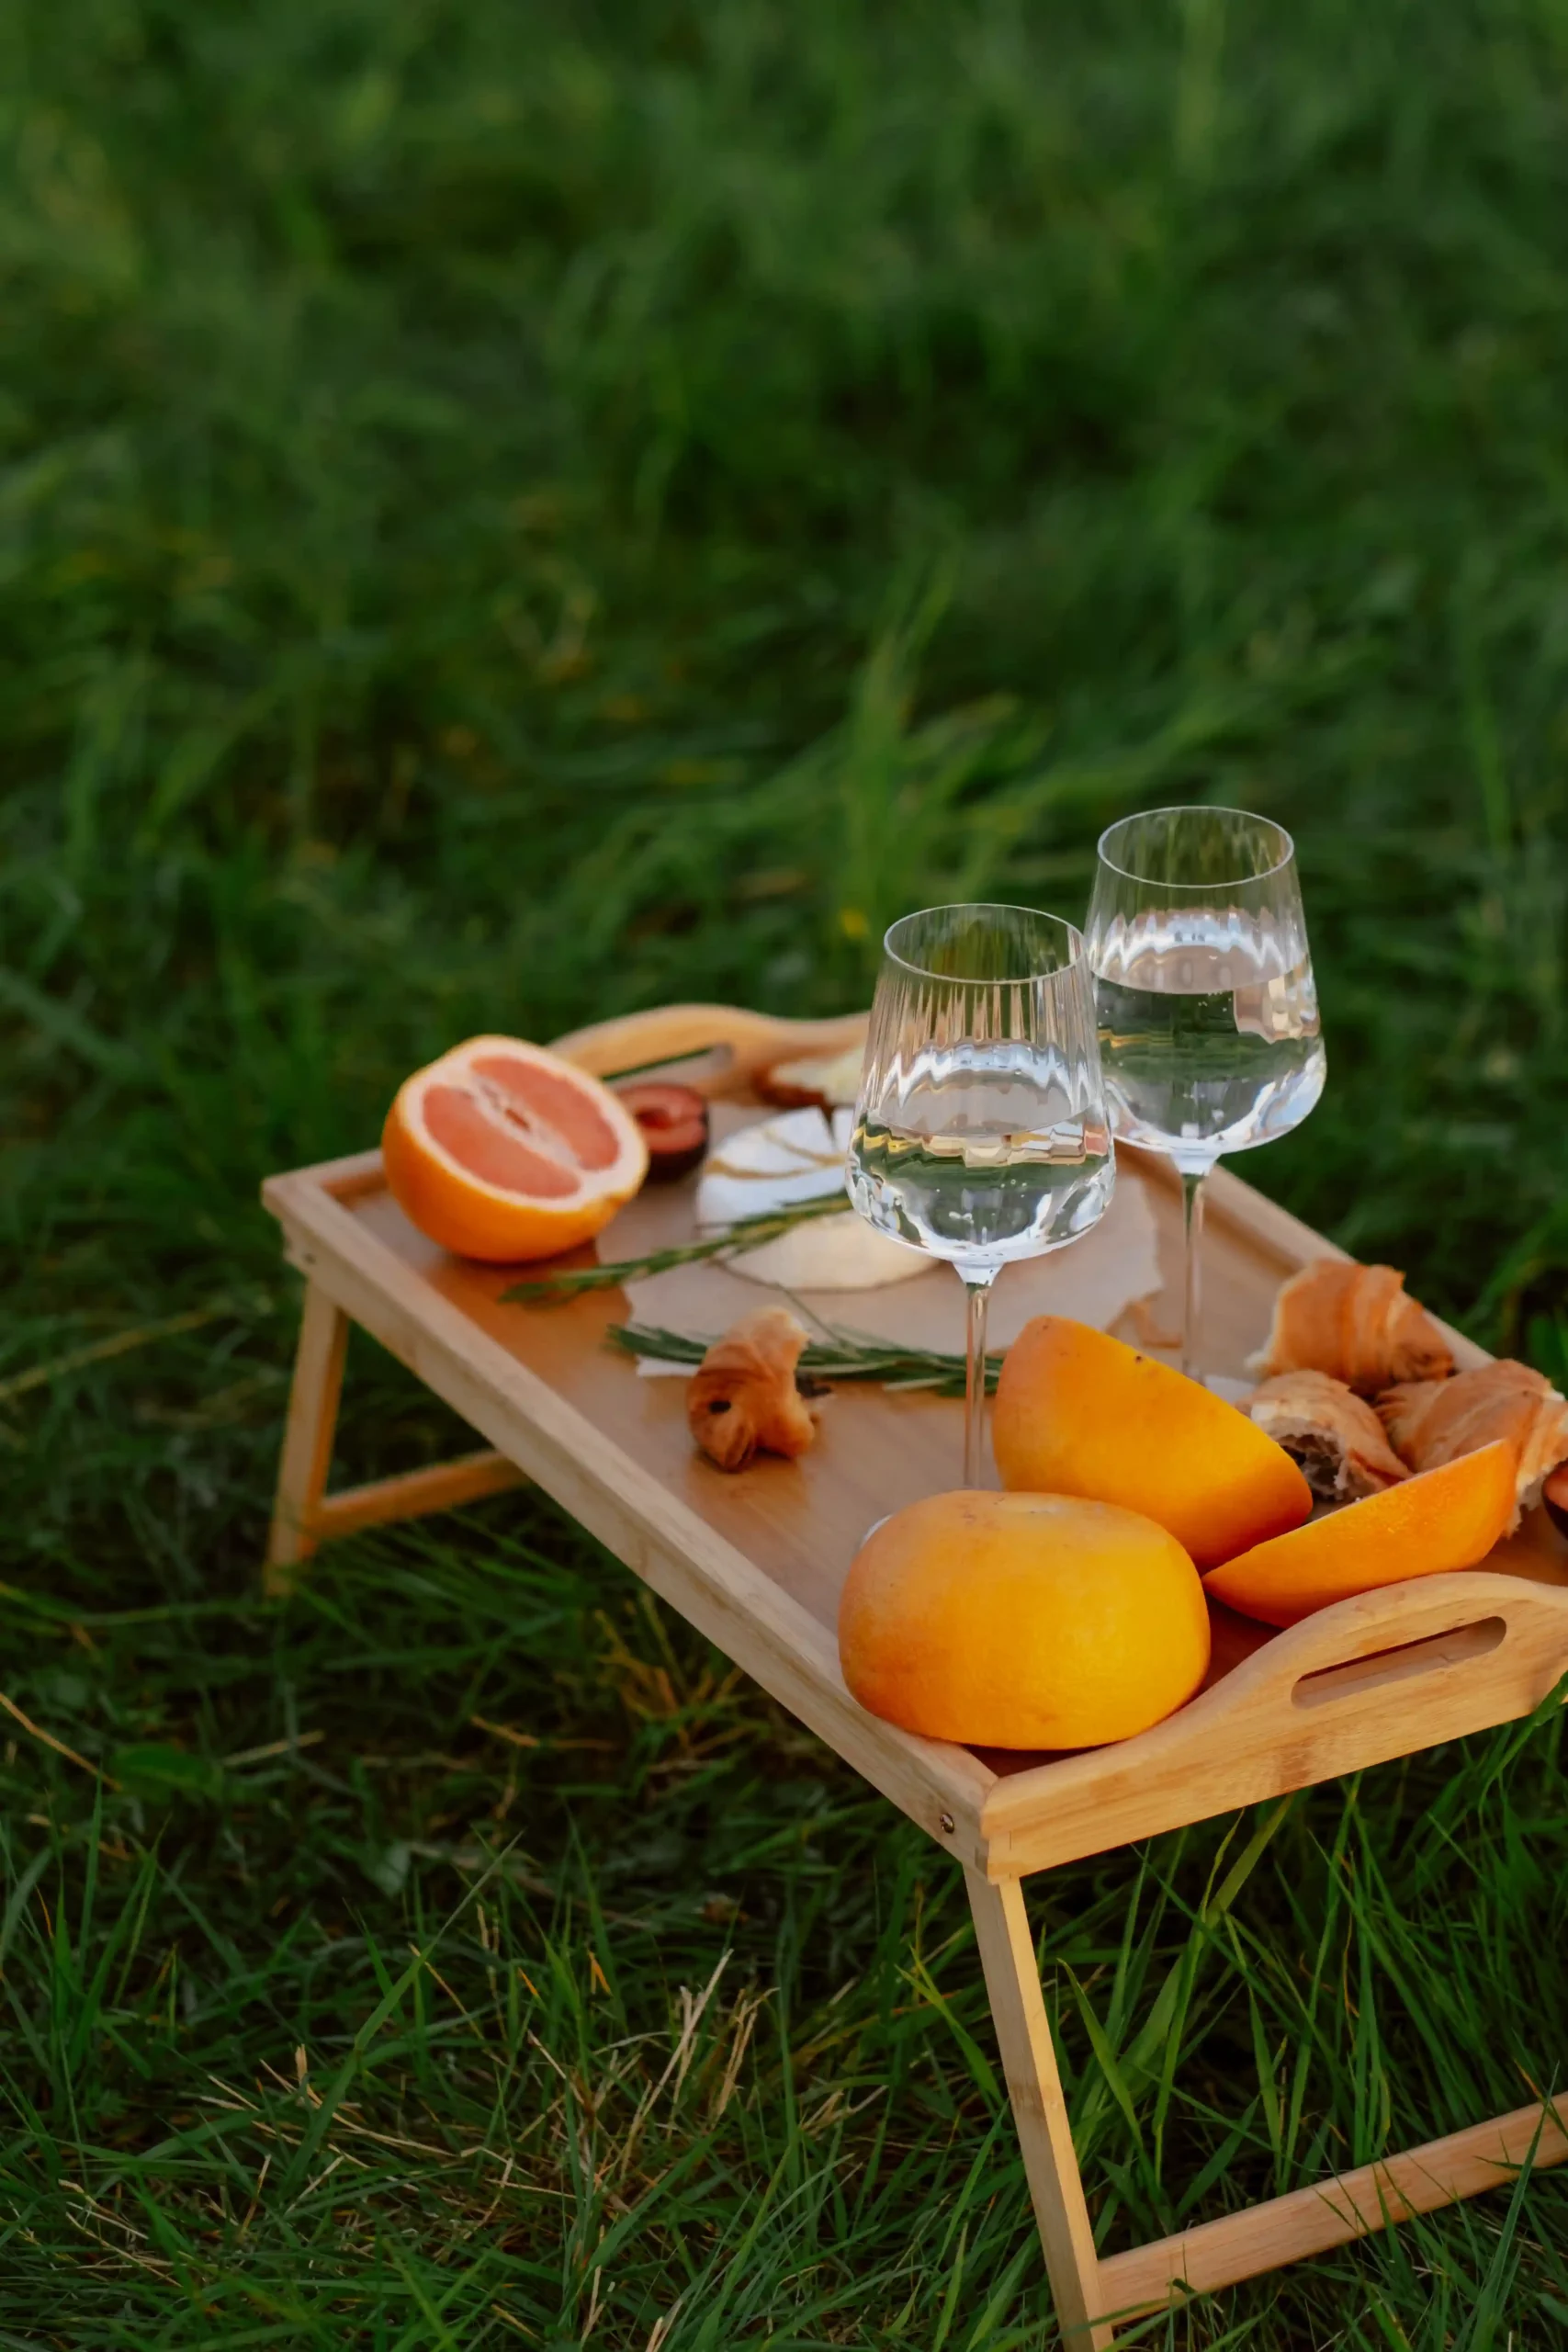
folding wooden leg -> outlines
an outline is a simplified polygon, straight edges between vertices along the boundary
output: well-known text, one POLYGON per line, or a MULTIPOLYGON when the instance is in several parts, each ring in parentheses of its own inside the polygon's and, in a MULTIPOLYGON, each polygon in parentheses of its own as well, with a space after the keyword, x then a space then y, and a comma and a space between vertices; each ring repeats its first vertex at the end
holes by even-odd
POLYGON ((1496 2188, 1508 2188, 1524 2164, 1540 2171, 1568 2159, 1568 2093, 1550 2103, 1530 2105, 1425 2144, 1107 2258, 1100 2267, 1103 2305, 1127 2316, 1156 2310, 1189 2292, 1212 2291, 1496 2188))
POLYGON ((1103 2307, 1098 2259, 1061 2083, 1020 1879, 994 1883, 966 1865, 965 1875, 994 2023, 1060 2329, 1070 2352, 1100 2352, 1113 2341, 1113 2329, 1097 2316, 1103 2307))
POLYGON ((314 1550, 318 1538, 313 1522, 326 1483, 339 1405, 349 1318, 315 1282, 307 1283, 264 1578, 265 1593, 274 1598, 288 1590, 296 1579, 292 1572, 314 1550))
POLYGON ((1104 2259, 1097 2256, 1061 2085, 1020 1879, 992 1883, 967 1866, 965 1874, 991 2009, 1060 2327, 1072 2352, 1100 2352, 1114 2342, 1116 2319, 1125 2323, 1192 2293, 1209 2292, 1510 2182, 1523 2165, 1539 2171, 1568 2161, 1568 2092, 1446 2137, 1104 2259))
POLYGON ((487 1449, 450 1461, 327 1495, 326 1489, 342 1382, 349 1319, 317 1283, 308 1282, 264 1577, 264 1589, 269 1597, 279 1598, 294 1588, 299 1568, 321 1542, 367 1527, 452 1507, 524 1483, 524 1474, 499 1453, 487 1449))

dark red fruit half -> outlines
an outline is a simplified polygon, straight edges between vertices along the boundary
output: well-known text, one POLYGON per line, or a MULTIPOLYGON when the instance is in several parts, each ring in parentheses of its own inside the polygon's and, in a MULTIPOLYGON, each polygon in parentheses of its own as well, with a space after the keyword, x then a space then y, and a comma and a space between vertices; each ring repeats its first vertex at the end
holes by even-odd
POLYGON ((1552 1473, 1545 1482, 1541 1491, 1541 1498, 1554 1524, 1564 1536, 1568 1536, 1568 1464, 1564 1464, 1552 1473))
POLYGON ((705 1099, 693 1089, 680 1084, 648 1080, 619 1085, 614 1090, 640 1127, 649 1153, 649 1182, 665 1182, 680 1177, 699 1164, 707 1150, 709 1132, 708 1107, 705 1099))

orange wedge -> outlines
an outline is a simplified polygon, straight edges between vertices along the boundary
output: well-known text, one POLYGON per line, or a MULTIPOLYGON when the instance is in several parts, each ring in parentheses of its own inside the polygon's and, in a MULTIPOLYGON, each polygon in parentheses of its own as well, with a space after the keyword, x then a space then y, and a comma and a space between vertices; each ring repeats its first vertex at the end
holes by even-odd
POLYGON ((1198 1383, 1099 1329, 1064 1317, 1044 1315, 1029 1321, 1006 1354, 992 1420, 994 1453, 1004 1488, 1077 1496, 1114 1504, 1149 1517, 1174 1535, 1201 1571, 1307 1520, 1313 1503, 1307 1483, 1292 1457, 1243 1412, 1198 1383))
POLYGON ((502 1035, 468 1039, 403 1082, 389 1113, 381 1141, 387 1182, 406 1215, 428 1237, 458 1254, 494 1262, 527 1261, 560 1253, 595 1236, 640 1185, 648 1169, 647 1147, 636 1120, 602 1082, 543 1048, 502 1035))
POLYGON ((1387 1585, 1472 1566, 1482 1561, 1506 1531, 1515 1505, 1515 1454, 1510 1443, 1499 1441, 1257 1545, 1204 1575, 1205 1592, 1246 1615, 1282 1628, 1334 1602, 1387 1585))

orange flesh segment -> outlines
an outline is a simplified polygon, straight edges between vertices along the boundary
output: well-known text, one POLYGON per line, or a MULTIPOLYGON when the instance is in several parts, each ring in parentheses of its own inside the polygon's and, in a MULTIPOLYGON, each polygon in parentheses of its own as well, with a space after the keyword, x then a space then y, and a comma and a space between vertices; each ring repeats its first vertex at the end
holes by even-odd
POLYGON ((431 1139, 462 1169, 486 1184, 536 1199, 560 1198, 578 1192, 579 1173, 531 1148, 502 1124, 473 1093, 457 1085, 440 1084, 428 1087, 423 1102, 423 1123, 431 1139))
POLYGON ((497 1054, 476 1058, 470 1066, 476 1076, 502 1096, 506 1112, 528 1124, 536 1120, 554 1134, 581 1169, 592 1172, 613 1166, 621 1147, 615 1132, 581 1086, 539 1064, 497 1054))

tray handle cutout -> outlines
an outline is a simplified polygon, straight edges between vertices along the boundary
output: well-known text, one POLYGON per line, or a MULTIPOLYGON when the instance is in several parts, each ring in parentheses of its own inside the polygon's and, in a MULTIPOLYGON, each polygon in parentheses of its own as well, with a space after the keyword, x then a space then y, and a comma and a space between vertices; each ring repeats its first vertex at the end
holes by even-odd
POLYGON ((1291 1702, 1296 1709, 1313 1709, 1344 1697, 1363 1697, 1373 1690, 1486 1657, 1500 1648, 1509 1631, 1506 1617, 1493 1613, 1450 1630, 1310 1671, 1294 1681, 1291 1702))

